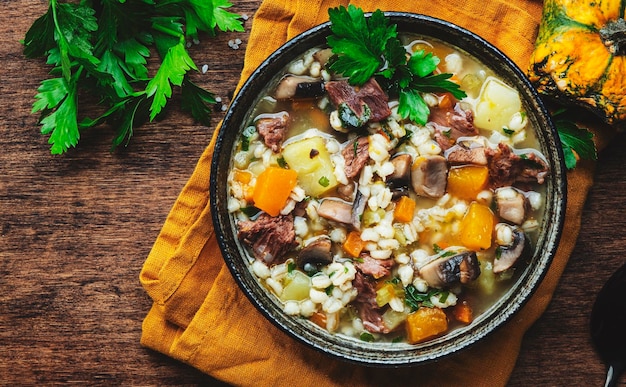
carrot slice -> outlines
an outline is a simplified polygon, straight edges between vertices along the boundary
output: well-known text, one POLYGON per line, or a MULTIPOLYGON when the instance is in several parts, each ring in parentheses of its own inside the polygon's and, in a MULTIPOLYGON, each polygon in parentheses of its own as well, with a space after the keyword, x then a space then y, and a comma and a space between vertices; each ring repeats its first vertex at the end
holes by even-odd
POLYGON ((464 301, 456 304, 452 310, 453 315, 456 320, 464 324, 470 324, 473 320, 473 310, 467 302, 468 301, 464 301))
POLYGON ((413 219, 416 203, 414 200, 406 196, 402 196, 397 202, 394 211, 394 218, 396 221, 404 223, 409 222, 413 219))
POLYGON ((361 238, 359 232, 355 231, 351 231, 348 235, 346 239, 343 244, 343 249, 351 256, 355 258, 359 256, 365 246, 365 242, 361 238))

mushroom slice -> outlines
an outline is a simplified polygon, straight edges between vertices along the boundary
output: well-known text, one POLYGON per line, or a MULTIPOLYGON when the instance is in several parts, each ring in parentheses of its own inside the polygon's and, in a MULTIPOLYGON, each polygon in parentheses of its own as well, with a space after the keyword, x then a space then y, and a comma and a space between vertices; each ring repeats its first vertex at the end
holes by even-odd
POLYGON ((438 198, 444 195, 447 183, 448 168, 446 159, 443 156, 436 155, 432 156, 421 156, 416 159, 411 169, 411 181, 412 187, 417 195, 433 198, 438 198))
POLYGON ((430 286, 438 288, 447 288, 459 284, 466 284, 476 279, 480 274, 480 266, 477 257, 476 252, 467 250, 448 256, 444 255, 439 257, 419 268, 418 273, 430 286))
POLYGON ((321 236, 312 240, 304 247, 300 250, 296 258, 296 263, 300 268, 304 268, 308 265, 316 265, 320 264, 325 265, 332 263, 332 255, 331 251, 332 243, 328 236, 321 236))
POLYGON ((496 242, 497 246, 496 251, 496 257, 493 266, 493 274, 501 273, 513 267, 521 258, 529 255, 530 251, 530 242, 521 228, 504 223, 498 223, 495 227, 496 242))
POLYGON ((357 190, 355 199, 352 206, 351 223, 356 230, 361 230, 361 220, 367 204, 368 198, 367 196, 362 194, 360 190, 357 190))
POLYGON ((324 94, 325 90, 323 82, 315 77, 289 75, 281 79, 281 80, 276 88, 274 95, 276 99, 281 100, 296 98, 313 98, 318 97, 324 94))
POLYGON ((315 60, 320 63, 320 64, 323 68, 331 57, 332 57, 333 53, 331 48, 325 48, 327 49, 322 49, 318 51, 316 51, 313 55, 314 60, 315 60))
POLYGON ((502 219, 517 225, 521 225, 526 219, 529 207, 529 202, 525 195, 520 191, 512 187, 502 187, 495 190, 495 199, 497 207, 497 215, 502 219))
POLYGON ((393 157, 390 161, 394 167, 394 172, 387 176, 387 181, 392 188, 408 187, 410 180, 411 174, 411 170, 412 156, 409 154, 400 154, 393 157))
POLYGON ((318 215, 326 219, 346 224, 351 224, 352 220, 353 206, 346 202, 340 200, 328 199, 324 199, 321 203, 318 209, 318 215))

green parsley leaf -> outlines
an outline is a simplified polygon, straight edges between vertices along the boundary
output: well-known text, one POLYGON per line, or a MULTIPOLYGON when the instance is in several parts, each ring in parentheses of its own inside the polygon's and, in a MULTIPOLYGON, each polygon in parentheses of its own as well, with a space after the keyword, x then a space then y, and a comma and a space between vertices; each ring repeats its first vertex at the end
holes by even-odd
POLYGON ((192 117, 205 126, 210 126, 210 118, 212 110, 210 105, 214 105, 217 102, 213 93, 200 87, 191 81, 186 74, 181 85, 181 107, 183 111, 187 111, 191 113, 192 117))
POLYGON ((412 73, 421 77, 425 77, 429 75, 435 71, 437 67, 440 62, 440 59, 431 53, 426 53, 425 50, 419 50, 414 52, 407 64, 412 73))
POLYGON ((570 170, 575 168, 579 157, 583 159, 593 160, 597 160, 597 150, 593 141, 593 134, 585 128, 581 128, 574 122, 563 117, 567 110, 563 109, 553 113, 554 120, 562 145, 565 161, 566 168, 570 170))
MULTIPOLYGON (((332 34, 327 38, 327 42, 335 55, 329 61, 329 70, 347 76, 350 84, 361 85, 374 76, 378 78, 380 84, 390 94, 397 94, 399 99, 398 113, 404 118, 408 118, 422 125, 427 122, 430 110, 420 93, 439 92, 450 92, 456 99, 463 99, 466 95, 459 85, 449 80, 452 74, 434 74, 441 59, 421 49, 411 54, 407 61, 407 52, 398 37, 397 26, 391 24, 382 11, 377 10, 367 19, 362 10, 350 4, 348 8, 342 7, 328 9, 332 34)), ((354 117, 342 112, 340 108, 340 117, 343 123, 357 127, 363 117, 354 117)))
POLYGON ((322 176, 318 181, 319 184, 324 187, 328 187, 328 186, 330 183, 329 179, 325 176, 322 176))
POLYGON ((370 18, 366 19, 362 10, 350 4, 347 9, 342 6, 335 8, 329 9, 328 13, 332 23, 330 28, 333 34, 327 37, 327 42, 333 53, 338 55, 331 58, 329 65, 329 70, 349 77, 349 82, 354 85, 363 85, 385 62, 384 54, 386 42, 390 39, 397 37, 396 26, 390 26, 382 11, 378 10, 373 13, 370 18))

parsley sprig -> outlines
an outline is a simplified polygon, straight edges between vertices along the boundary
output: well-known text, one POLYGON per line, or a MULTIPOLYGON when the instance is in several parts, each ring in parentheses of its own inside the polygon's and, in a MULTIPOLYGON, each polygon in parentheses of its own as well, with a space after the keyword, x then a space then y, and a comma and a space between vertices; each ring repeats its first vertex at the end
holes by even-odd
POLYGON ((211 104, 217 103, 213 94, 192 82, 189 77, 189 71, 198 69, 187 50, 187 42, 197 40, 201 32, 213 36, 219 31, 244 31, 240 15, 226 11, 232 5, 226 0, 199 1, 195 0, 111 0, 68 2, 50 0, 47 12, 35 21, 27 32, 23 41, 25 56, 29 58, 45 58, 52 67, 51 78, 42 81, 33 104, 33 113, 40 112, 41 133, 48 136, 52 154, 60 154, 77 145, 82 130, 106 123, 118 129, 113 142, 114 147, 130 140, 135 127, 157 118, 163 111, 173 92, 173 86, 180 87, 182 108, 204 125, 210 125, 211 104), (84 117, 80 110, 79 93, 87 93, 99 98, 103 111, 94 118, 84 117), (151 77, 146 64, 153 47, 160 60, 156 73, 151 77))
POLYGON ((593 134, 585 128, 581 128, 573 121, 567 118, 567 109, 560 109, 551 114, 560 138, 563 150, 566 168, 570 170, 575 168, 579 159, 597 160, 597 150, 593 138, 593 134))
POLYGON ((390 24, 388 19, 380 9, 372 13, 370 17, 366 18, 363 11, 352 4, 346 8, 342 6, 328 9, 332 34, 326 39, 334 54, 329 63, 329 69, 334 72, 346 76, 352 85, 362 85, 373 76, 377 77, 382 86, 391 94, 397 95, 399 100, 398 113, 402 116, 423 125, 427 122, 430 111, 421 93, 430 92, 449 92, 458 99, 464 98, 466 95, 459 85, 449 80, 453 74, 443 73, 435 73, 440 62, 439 58, 422 50, 417 50, 407 58, 407 51, 398 37, 396 25, 390 24))

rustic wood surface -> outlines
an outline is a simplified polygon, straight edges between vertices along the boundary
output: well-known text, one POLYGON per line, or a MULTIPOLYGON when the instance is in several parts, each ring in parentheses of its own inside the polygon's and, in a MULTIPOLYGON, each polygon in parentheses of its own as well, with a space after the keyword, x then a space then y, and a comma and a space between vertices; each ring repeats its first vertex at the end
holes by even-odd
MULTIPOLYGON (((41 61, 24 59, 20 42, 31 23, 47 9, 46 0, 0 1, 0 96, 0 294, 0 385, 75 383, 139 385, 219 384, 208 376, 178 362, 140 346, 141 322, 152 303, 138 282, 139 271, 171 207, 209 141, 215 124, 224 114, 216 110, 211 127, 200 126, 174 108, 165 121, 138 129, 128 147, 109 152, 113 132, 105 127, 82 134, 79 147, 63 156, 50 156, 46 138, 38 133, 37 117, 30 112, 36 88, 49 70, 41 61)), ((585 207, 581 236, 548 310, 527 334, 510 386, 545 385, 602 385, 605 370, 591 345, 588 332, 589 314, 595 295, 614 269, 624 262, 626 227, 626 155, 623 151, 624 138, 620 138, 600 155, 594 185, 585 207)), ((209 71, 197 77, 200 83, 218 94, 226 104, 239 76, 251 20, 246 21, 246 34, 225 34, 194 47, 192 55, 199 65, 209 63, 209 71), (244 41, 241 51, 228 48, 227 41, 238 37, 244 41)), ((252 16, 261 1, 236 1, 234 11, 252 16)))

